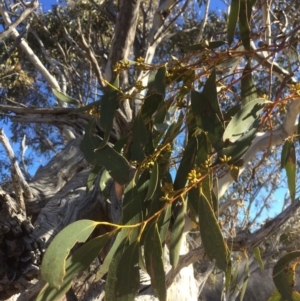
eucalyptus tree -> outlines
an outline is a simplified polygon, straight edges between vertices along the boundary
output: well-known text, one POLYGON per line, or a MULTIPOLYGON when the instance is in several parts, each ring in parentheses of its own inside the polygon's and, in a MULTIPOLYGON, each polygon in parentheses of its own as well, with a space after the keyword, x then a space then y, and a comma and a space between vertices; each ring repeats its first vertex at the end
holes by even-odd
MULTIPOLYGON (((3 1, 0 6, 1 22, 1 113, 11 132, 10 140, 2 129, 0 138, 10 164, 2 163, 3 184, 1 190, 1 299, 22 292, 18 300, 54 300, 63 296, 87 300, 94 298, 110 300, 146 300, 156 297, 160 300, 196 300, 209 274, 213 271, 223 271, 226 276, 224 295, 233 298, 246 289, 247 275, 251 271, 254 255, 261 265, 258 246, 264 245, 264 256, 274 255, 281 226, 294 228, 294 223, 287 223, 299 207, 296 184, 296 121, 300 106, 297 72, 298 68, 296 12, 292 3, 274 2, 232 1, 229 15, 209 11, 210 2, 165 0, 157 1, 124 0, 120 1, 69 1, 47 13, 40 12, 37 0, 29 1, 3 1), (271 195, 279 181, 276 175, 281 167, 286 170, 290 198, 280 214, 263 225, 254 224, 263 210, 254 215, 248 212, 262 187, 267 187, 271 195), (244 267, 244 277, 237 277, 238 267, 232 263, 241 251, 248 254, 244 267), (194 278, 193 263, 206 261, 206 254, 210 262, 205 272, 194 278), (71 282, 75 276, 89 268, 87 290, 80 287, 81 279, 71 282), (37 158, 50 160, 32 175, 29 167, 36 164, 37 158), (195 247, 187 234, 194 226, 200 233, 195 247), (277 164, 275 147, 282 145, 281 164, 277 164), (17 152, 11 145, 15 140, 22 146, 17 152), (265 244, 266 237, 273 238, 274 243, 265 244), (25 155, 28 147, 33 154, 25 155), (6 177, 9 168, 12 177, 6 177)), ((296 294, 292 286, 293 268, 286 277, 281 268, 299 256, 297 252, 285 256, 274 268, 274 280, 280 294, 296 294)), ((282 246, 296 247, 280 237, 282 246)), ((261 208, 269 204, 266 196, 261 208)))

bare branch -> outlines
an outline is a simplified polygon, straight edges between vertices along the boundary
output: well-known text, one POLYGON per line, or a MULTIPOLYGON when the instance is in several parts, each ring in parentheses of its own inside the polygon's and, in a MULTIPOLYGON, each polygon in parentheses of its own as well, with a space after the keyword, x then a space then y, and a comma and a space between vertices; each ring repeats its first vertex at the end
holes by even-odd
MULTIPOLYGON (((22 40, 21 38, 20 46, 23 51, 26 55, 28 59, 42 75, 52 88, 54 88, 60 91, 61 90, 59 85, 57 81, 49 72, 45 67, 43 64, 33 51, 24 38, 22 40)), ((8 13, 4 8, 4 7, 1 3, 0 6, 0 13, 6 25, 9 26, 12 24, 10 17, 8 13)), ((18 32, 14 27, 11 32, 12 36, 16 39, 21 35, 18 32)))
POLYGON ((96 76, 100 86, 103 88, 105 85, 101 71, 93 50, 91 45, 88 45, 88 44, 85 39, 83 34, 81 28, 80 20, 78 18, 77 22, 78 26, 78 31, 79 37, 81 41, 83 47, 87 55, 96 74, 96 76))
POLYGON ((0 140, 4 147, 11 162, 11 174, 15 191, 19 203, 21 208, 25 213, 25 209, 24 195, 25 197, 25 198, 29 199, 33 197, 31 190, 22 173, 19 166, 13 150, 6 135, 5 134, 3 129, 1 129, 0 134, 0 140))
MULTIPOLYGON (((39 4, 38 0, 33 0, 27 7, 15 22, 9 24, 7 29, 1 33, 0 34, 0 41, 2 40, 15 30, 15 29, 19 24, 25 20, 27 16, 31 14, 38 6, 39 4)), ((4 12, 4 5, 0 3, 0 9, 1 15, 3 10, 4 12)))

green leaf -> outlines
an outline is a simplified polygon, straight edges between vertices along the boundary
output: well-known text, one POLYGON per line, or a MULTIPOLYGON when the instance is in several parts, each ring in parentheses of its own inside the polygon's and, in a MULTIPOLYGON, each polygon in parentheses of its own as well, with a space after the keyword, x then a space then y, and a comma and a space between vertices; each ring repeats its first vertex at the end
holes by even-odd
POLYGON ((208 132, 208 136, 214 148, 217 150, 221 149, 223 144, 222 142, 222 138, 224 130, 224 122, 222 114, 220 109, 217 95, 216 84, 216 80, 215 69, 214 69, 204 85, 204 90, 200 93, 195 91, 191 91, 191 104, 194 115, 201 119, 201 128, 206 132, 208 132))
POLYGON ((292 145, 293 145, 293 142, 289 139, 287 139, 284 144, 282 148, 281 159, 281 170, 283 167, 284 169, 288 160, 292 145))
POLYGON ((81 103, 77 100, 61 92, 54 88, 52 88, 52 91, 55 96, 60 100, 64 102, 76 105, 80 104, 81 103))
POLYGON ((106 244, 108 240, 112 233, 108 233, 106 234, 92 239, 86 243, 78 249, 67 259, 66 264, 66 272, 60 289, 58 290, 52 287, 47 283, 40 292, 36 300, 37 301, 54 301, 59 299, 70 289, 74 276, 79 273, 85 270, 90 265, 106 244))
POLYGON ((159 170, 157 162, 154 162, 154 165, 153 165, 150 177, 150 180, 148 189, 147 194, 145 198, 145 200, 150 200, 153 195, 156 189, 158 182, 159 174, 159 170))
POLYGON ((113 127, 113 121, 118 104, 118 100, 119 94, 117 91, 113 91, 106 94, 102 97, 100 111, 100 124, 101 128, 104 132, 104 136, 100 146, 98 147, 102 148, 105 147, 109 139, 111 131, 113 127))
POLYGON ((123 207, 123 211, 122 224, 133 224, 137 223, 141 221, 140 215, 142 211, 142 204, 144 203, 146 194, 148 190, 149 184, 149 173, 145 171, 136 184, 134 178, 126 188, 124 194, 123 207))
POLYGON ((80 145, 80 149, 83 153, 85 158, 90 164, 97 165, 101 165, 105 167, 115 181, 116 181, 120 184, 125 184, 129 182, 130 166, 127 160, 112 148, 108 145, 100 149, 101 141, 99 137, 92 133, 92 130, 94 126, 94 122, 92 121, 86 126, 85 133, 84 137, 80 145))
POLYGON ((256 260, 259 264, 261 272, 264 273, 264 264, 262 260, 259 247, 255 247, 253 250, 254 255, 256 260))
POLYGON ((229 47, 233 41, 236 27, 237 22, 239 14, 240 4, 240 0, 232 0, 231 2, 229 16, 228 15, 227 33, 228 37, 228 41, 229 47))
POLYGON ((244 271, 244 276, 243 283, 240 295, 240 301, 244 301, 243 300, 246 290, 248 284, 249 276, 249 261, 247 258, 244 271))
POLYGON ((141 108, 141 113, 145 121, 146 120, 151 119, 153 114, 155 113, 163 102, 163 101, 165 94, 165 81, 166 67, 162 67, 157 70, 153 71, 150 75, 148 83, 148 92, 144 102, 141 108))
POLYGON ((228 253, 229 255, 228 249, 224 241, 218 222, 211 206, 205 196, 201 193, 198 209, 199 207, 199 224, 201 237, 203 245, 208 257, 212 260, 215 259, 217 267, 221 270, 225 272, 227 270, 229 258, 228 253))
POLYGON ((297 251, 286 254, 275 264, 273 271, 273 277, 274 283, 277 289, 284 299, 296 301, 300 301, 300 294, 294 289, 295 281, 295 271, 296 265, 292 265, 291 263, 296 260, 300 257, 300 251, 297 251))
POLYGON ((257 131, 260 126, 260 119, 257 119, 254 123, 252 128, 245 134, 237 140, 231 145, 221 150, 218 154, 218 158, 223 157, 224 157, 225 154, 227 157, 232 157, 232 159, 228 162, 231 164, 235 163, 235 165, 242 156, 249 148, 251 146, 252 142, 255 137, 257 131))
POLYGON ((214 41, 209 41, 208 44, 209 42, 209 47, 207 48, 211 49, 214 49, 224 45, 228 43, 226 42, 221 40, 218 40, 214 41))
POLYGON ((234 142, 240 138, 260 116, 260 112, 261 113, 266 102, 265 98, 258 98, 248 103, 244 106, 236 113, 227 126, 223 135, 223 141, 230 140, 228 141, 234 142))
POLYGON ((243 106, 255 99, 257 99, 257 93, 255 85, 252 77, 251 68, 250 62, 248 62, 244 69, 241 81, 241 92, 242 102, 243 106))
POLYGON ((115 254, 109 267, 109 271, 107 276, 105 292, 105 300, 110 301, 129 301, 134 300, 134 298, 138 292, 140 285, 139 266, 138 268, 139 256, 138 241, 129 245, 123 244, 119 247, 115 254))
POLYGON ((157 226, 154 222, 149 229, 145 239, 144 250, 146 267, 147 271, 150 276, 151 280, 151 285, 153 289, 155 296, 161 301, 166 301, 166 282, 163 261, 163 256, 162 247, 157 226))
POLYGON ((155 70, 150 74, 148 82, 148 87, 149 91, 148 92, 149 94, 153 93, 158 94, 164 96, 166 87, 165 88, 165 83, 166 67, 164 66, 157 69, 155 70))
POLYGON ((41 268, 41 274, 43 279, 48 282, 50 286, 59 290, 63 282, 63 279, 65 275, 65 265, 66 259, 70 251, 74 246, 78 242, 85 242, 97 225, 97 222, 89 220, 80 220, 69 225, 65 228, 58 234, 55 237, 47 249, 44 256, 41 268))
POLYGON ((86 191, 87 192, 89 191, 91 187, 94 183, 96 178, 97 177, 100 170, 101 170, 101 166, 97 165, 92 169, 92 170, 89 175, 87 180, 86 191))
POLYGON ((195 137, 192 137, 188 142, 183 153, 183 154, 179 167, 177 171, 176 176, 174 183, 174 190, 179 190, 185 187, 187 180, 187 178, 188 174, 194 166, 197 148, 197 141, 195 137))
POLYGON ((189 210, 189 216, 194 223, 198 224, 199 222, 199 218, 198 214, 199 210, 198 205, 199 207, 199 189, 196 187, 194 187, 188 191, 188 195, 187 199, 188 201, 187 205, 189 210))
POLYGON ((164 246, 166 238, 167 230, 168 232, 170 222, 171 214, 171 206, 168 206, 160 216, 157 225, 158 223, 159 230, 159 234, 161 241, 162 245, 164 246))
POLYGON ((295 147, 293 143, 292 144, 289 150, 285 167, 287 178, 288 186, 292 203, 295 199, 296 191, 296 158, 295 147))
POLYGON ((144 119, 145 120, 149 120, 154 116, 152 115, 156 112, 163 101, 163 96, 159 94, 152 94, 148 96, 146 96, 146 97, 143 104, 141 108, 141 113, 144 119))
POLYGON ((240 0, 239 19, 239 26, 242 42, 246 50, 250 50, 250 23, 252 11, 252 7, 253 7, 256 1, 244 0, 240 0))
POLYGON ((170 253, 170 262, 174 269, 177 266, 179 258, 180 252, 181 244, 185 222, 186 207, 186 203, 183 203, 176 212, 177 214, 175 221, 172 227, 172 230, 170 242, 170 249, 169 247, 170 253))
POLYGON ((144 151, 145 147, 148 142, 149 138, 149 135, 148 130, 142 117, 139 113, 138 115, 134 121, 133 128, 133 132, 131 148, 131 160, 136 161, 139 163, 143 161, 145 157, 145 153, 144 151))
POLYGON ((184 114, 181 112, 178 118, 177 122, 173 122, 168 129, 167 133, 166 133, 162 143, 160 144, 163 145, 174 140, 178 135, 182 127, 184 118, 184 114))
POLYGON ((96 275, 96 281, 100 279, 108 272, 110 264, 116 252, 121 245, 123 245, 128 235, 129 229, 122 229, 118 234, 116 237, 112 246, 105 258, 98 271, 96 275))
POLYGON ((209 49, 213 49, 217 48, 226 44, 226 42, 221 40, 216 40, 218 41, 205 41, 202 43, 193 45, 186 47, 186 50, 191 51, 200 51, 208 48, 209 49))
POLYGON ((286 301, 280 294, 276 288, 274 292, 272 295, 268 300, 269 301, 286 301))
POLYGON ((102 192, 105 191, 106 187, 106 183, 111 179, 111 177, 107 170, 105 169, 104 169, 100 178, 100 182, 99 185, 102 192))

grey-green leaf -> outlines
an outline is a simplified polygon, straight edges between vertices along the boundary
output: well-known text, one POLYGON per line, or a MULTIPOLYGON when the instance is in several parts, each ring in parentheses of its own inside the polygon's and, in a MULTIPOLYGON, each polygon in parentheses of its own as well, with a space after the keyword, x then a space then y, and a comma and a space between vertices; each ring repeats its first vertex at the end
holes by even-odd
POLYGON ((198 207, 199 209, 199 224, 201 237, 203 245, 208 257, 212 260, 215 259, 218 268, 225 272, 227 269, 229 262, 228 249, 225 243, 217 220, 213 210, 211 206, 205 196, 201 193, 198 207))
POLYGON ((255 85, 253 79, 251 71, 251 67, 250 62, 248 62, 244 69, 241 81, 241 92, 242 102, 243 106, 255 99, 257 98, 257 93, 255 85))
POLYGON ((37 301, 53 301, 58 300, 71 288, 72 280, 76 274, 85 270, 92 262, 100 252, 103 248, 107 242, 111 234, 108 233, 104 235, 97 237, 89 241, 82 246, 77 250, 67 259, 65 268, 66 272, 61 286, 59 290, 50 286, 48 282, 40 292, 36 300, 37 301))
POLYGON ((129 245, 123 244, 119 247, 114 256, 110 265, 109 270, 107 277, 106 284, 106 291, 105 300, 110 301, 132 301, 138 292, 140 284, 139 268, 138 266, 139 258, 138 241, 129 245))
POLYGON ((60 100, 64 102, 72 104, 77 105, 80 103, 78 100, 73 98, 54 88, 52 88, 52 91, 55 96, 60 100))
POLYGON ((236 27, 237 22, 239 14, 240 4, 240 0, 232 0, 231 2, 229 16, 228 15, 227 33, 228 37, 228 41, 229 47, 233 41, 236 27))
POLYGON ((153 223, 146 236, 145 241, 144 248, 146 268, 149 275, 151 279, 151 284, 153 288, 155 296, 161 301, 166 301, 166 295, 167 297, 166 289, 166 285, 164 268, 163 261, 163 255, 161 242, 158 231, 157 224, 153 223))
POLYGON ((100 148, 101 142, 100 138, 94 134, 93 134, 92 130, 94 126, 94 122, 90 122, 86 127, 84 137, 80 145, 80 148, 84 155, 86 160, 91 164, 96 165, 100 165, 105 166, 106 170, 109 172, 113 179, 117 181, 120 184, 124 184, 129 182, 130 166, 128 162, 125 158, 107 144, 105 147, 100 148))
POLYGON ((117 91, 113 91, 106 94, 102 97, 100 111, 100 125, 104 133, 103 141, 101 143, 100 148, 103 148, 107 143, 109 139, 111 130, 112 130, 113 126, 113 122, 118 103, 118 98, 119 94, 117 91))
POLYGON ((178 263, 180 250, 184 227, 185 222, 186 204, 182 204, 178 211, 175 221, 173 225, 172 230, 170 244, 170 261, 171 265, 175 268, 176 267, 178 263))
POLYGON ((240 138, 260 116, 261 113, 266 102, 265 98, 258 98, 248 103, 244 106, 236 113, 227 126, 223 135, 223 140, 226 141, 227 139, 232 142, 234 142, 240 138))

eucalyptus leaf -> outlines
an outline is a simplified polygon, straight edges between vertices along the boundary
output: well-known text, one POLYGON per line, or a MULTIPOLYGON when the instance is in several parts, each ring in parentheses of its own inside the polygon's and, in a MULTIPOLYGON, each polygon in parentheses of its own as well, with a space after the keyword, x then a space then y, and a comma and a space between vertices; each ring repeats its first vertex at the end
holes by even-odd
POLYGON ((76 99, 73 98, 54 88, 52 88, 52 91, 55 96, 60 100, 64 102, 76 105, 80 104, 80 102, 76 99))
POLYGON ((223 141, 230 140, 228 141, 234 142, 244 135, 245 132, 249 130, 250 126, 259 118, 262 111, 267 101, 263 98, 258 98, 248 103, 244 106, 236 113, 227 126, 223 135, 223 141))
POLYGON ((48 282, 50 286, 59 290, 63 282, 66 273, 65 268, 65 263, 70 251, 77 242, 85 242, 91 234, 97 225, 97 222, 89 220, 79 220, 69 225, 65 228, 58 234, 55 237, 47 249, 45 253, 41 267, 41 274, 43 279, 48 282))
POLYGON ((238 20, 240 5, 240 0, 231 0, 230 10, 229 12, 227 28, 228 42, 229 46, 233 42, 236 26, 238 20))
POLYGON ((274 283, 278 291, 284 299, 296 301, 300 301, 300 294, 294 289, 295 279, 295 271, 296 265, 292 265, 291 263, 296 260, 299 260, 300 255, 300 251, 296 251, 287 254, 280 258, 273 268, 273 277, 274 283))

